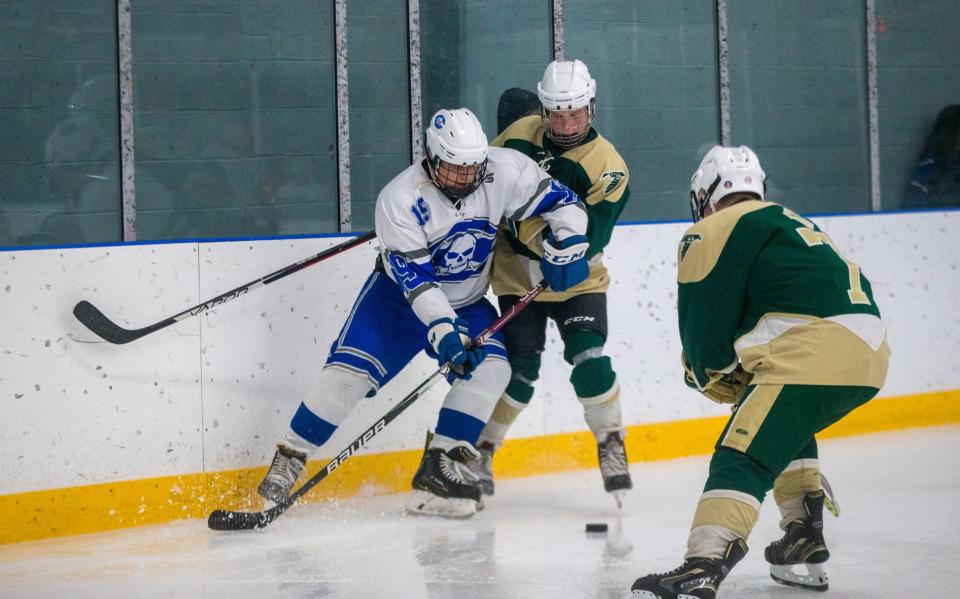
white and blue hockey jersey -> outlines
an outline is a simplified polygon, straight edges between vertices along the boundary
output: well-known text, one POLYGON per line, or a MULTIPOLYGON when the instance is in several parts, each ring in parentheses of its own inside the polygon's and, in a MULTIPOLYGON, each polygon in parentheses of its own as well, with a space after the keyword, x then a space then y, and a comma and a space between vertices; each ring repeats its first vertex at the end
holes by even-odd
POLYGON ((433 184, 421 163, 411 165, 384 187, 377 199, 375 225, 385 270, 400 287, 420 320, 427 324, 444 317, 455 318, 453 310, 476 301, 486 293, 493 246, 498 226, 503 220, 518 222, 537 216, 543 216, 558 242, 574 235, 586 235, 587 214, 583 204, 574 192, 551 177, 528 157, 512 149, 490 147, 484 183, 472 194, 455 203, 449 199, 433 184))

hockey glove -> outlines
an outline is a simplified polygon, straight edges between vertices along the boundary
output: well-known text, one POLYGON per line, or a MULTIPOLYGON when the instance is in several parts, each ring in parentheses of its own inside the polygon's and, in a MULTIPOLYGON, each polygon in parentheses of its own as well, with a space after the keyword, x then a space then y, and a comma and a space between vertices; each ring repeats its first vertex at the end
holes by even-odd
POLYGON ((543 242, 544 250, 540 265, 543 276, 552 290, 561 292, 573 287, 589 277, 589 266, 585 256, 589 246, 587 237, 583 235, 574 235, 560 242, 556 242, 551 231, 543 242))
POLYGON ((753 375, 744 371, 739 364, 734 371, 723 375, 707 386, 703 394, 713 401, 723 404, 736 404, 741 398, 746 388, 752 379, 753 375))
MULTIPOLYGON (((713 374, 710 381, 701 392, 712 401, 723 404, 736 404, 740 399, 746 387, 752 379, 753 375, 744 371, 742 366, 738 364, 735 370, 728 374, 717 373, 713 374)), ((681 360, 684 370, 684 381, 687 386, 693 389, 699 388, 693 374, 692 369, 684 353, 681 353, 681 360)))
POLYGON ((471 346, 468 324, 465 320, 458 318, 454 320, 447 318, 442 318, 432 322, 428 330, 428 340, 436 353, 438 361, 441 366, 449 363, 454 376, 468 380, 472 377, 472 373, 487 355, 484 346, 471 346))

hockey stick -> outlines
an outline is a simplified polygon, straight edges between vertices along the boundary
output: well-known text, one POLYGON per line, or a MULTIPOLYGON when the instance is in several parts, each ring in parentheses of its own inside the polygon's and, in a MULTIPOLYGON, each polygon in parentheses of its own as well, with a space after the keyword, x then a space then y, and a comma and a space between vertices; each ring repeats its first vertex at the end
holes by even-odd
MULTIPOLYGON (((210 529, 222 531, 239 530, 249 530, 266 527, 365 445, 421 396, 442 374, 446 373, 448 366, 443 366, 432 374, 414 390, 360 435, 346 448, 284 501, 269 509, 257 512, 243 512, 219 509, 212 512, 207 520, 210 529)), ((537 297, 547 286, 546 281, 541 281, 508 310, 472 341, 472 345, 481 345, 537 297)))
POLYGON ((104 340, 114 344, 125 344, 162 329, 177 322, 196 315, 234 299, 254 289, 269 284, 375 238, 376 233, 371 231, 323 251, 255 280, 231 290, 159 322, 139 329, 126 329, 113 322, 91 303, 84 299, 75 305, 73 313, 81 323, 104 340))

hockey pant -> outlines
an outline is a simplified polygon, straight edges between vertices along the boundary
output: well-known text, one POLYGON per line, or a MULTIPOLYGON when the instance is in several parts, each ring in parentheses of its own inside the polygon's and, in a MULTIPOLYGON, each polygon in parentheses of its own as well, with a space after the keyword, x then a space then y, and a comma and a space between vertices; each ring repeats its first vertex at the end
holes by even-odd
POLYGON ((727 544, 737 538, 747 539, 756 522, 761 502, 771 488, 781 513, 781 528, 804 515, 803 496, 821 488, 817 446, 814 435, 877 395, 878 388, 856 386, 774 385, 751 385, 735 408, 716 445, 704 491, 699 500, 690 533, 686 557, 721 557, 727 544))
MULTIPOLYGON (((398 286, 382 272, 374 272, 365 283, 330 351, 329 355, 314 387, 303 400, 291 421, 284 443, 293 449, 309 454, 326 442, 361 399, 374 395, 422 350, 436 357, 426 338, 427 327, 417 318, 398 286)), ((450 378, 451 385, 439 413, 435 434, 438 440, 463 441, 475 444, 483 426, 509 381, 510 371, 502 335, 498 332, 486 341, 487 356, 468 380, 450 378)), ((497 319, 496 310, 485 298, 456 310, 458 316, 468 321, 472 338, 476 336, 497 319)))

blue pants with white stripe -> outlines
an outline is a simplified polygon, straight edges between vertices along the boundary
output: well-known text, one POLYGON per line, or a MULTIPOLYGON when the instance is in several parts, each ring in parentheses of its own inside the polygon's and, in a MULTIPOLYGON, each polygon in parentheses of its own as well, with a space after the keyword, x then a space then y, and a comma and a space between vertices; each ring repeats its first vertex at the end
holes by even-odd
MULTIPOLYGON (((369 397, 386 384, 422 350, 436 359, 436 354, 427 341, 427 328, 415 314, 397 284, 382 272, 374 272, 365 283, 329 353, 325 367, 345 370, 369 383, 369 397)), ((470 381, 455 381, 454 388, 462 387, 462 393, 449 393, 439 415, 435 434, 475 444, 493 406, 470 399, 473 395, 492 395, 494 404, 502 390, 480 390, 485 384, 482 366, 470 381), (470 387, 478 387, 472 394, 470 387)), ((320 446, 329 439, 345 415, 344 410, 331 409, 322 395, 317 402, 304 401, 290 423, 292 431, 313 445, 320 446)), ((455 310, 458 316, 469 323, 470 336, 474 338, 496 320, 498 314, 490 302, 482 298, 474 303, 455 310)), ((507 360, 503 336, 498 332, 486 341, 487 360, 507 360)))

